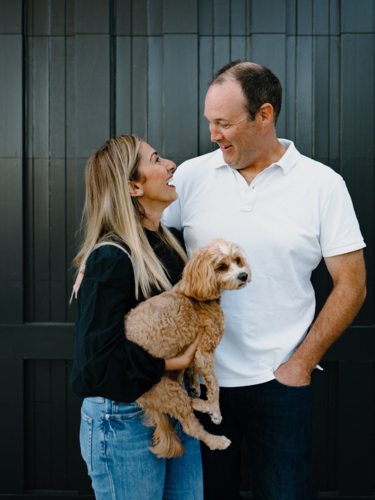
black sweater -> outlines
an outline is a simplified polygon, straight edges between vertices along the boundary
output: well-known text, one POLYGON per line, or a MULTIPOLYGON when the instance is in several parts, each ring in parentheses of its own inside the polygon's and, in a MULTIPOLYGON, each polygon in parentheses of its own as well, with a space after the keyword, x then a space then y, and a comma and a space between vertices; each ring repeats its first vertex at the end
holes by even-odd
MULTIPOLYGON (((71 383, 73 393, 80 397, 89 397, 98 396, 126 403, 133 402, 160 380, 165 368, 165 360, 153 357, 142 348, 126 339, 124 333, 124 316, 145 298, 136 300, 134 275, 131 260, 125 252, 111 245, 106 245, 93 251, 87 260, 84 278, 78 293, 75 329, 75 349, 71 383)), ((164 265, 173 286, 180 280, 183 267, 183 263, 178 255, 160 239, 156 232, 146 230, 148 240, 158 258, 164 265)), ((172 228, 173 233, 183 245, 182 234, 172 228)), ((153 290, 152 295, 157 295, 161 291, 153 290)))

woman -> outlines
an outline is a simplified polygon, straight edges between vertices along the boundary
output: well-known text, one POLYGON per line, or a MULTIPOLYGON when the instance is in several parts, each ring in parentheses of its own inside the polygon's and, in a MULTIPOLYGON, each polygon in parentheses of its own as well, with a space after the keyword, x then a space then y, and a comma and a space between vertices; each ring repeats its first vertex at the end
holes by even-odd
POLYGON ((185 368, 191 363, 198 343, 198 339, 183 356, 166 360, 154 358, 141 348, 125 339, 123 316, 143 300, 170 288, 179 280, 186 258, 181 234, 173 229, 169 230, 161 225, 160 220, 164 209, 177 199, 176 189, 169 183, 176 164, 160 157, 154 149, 136 137, 124 135, 108 141, 90 157, 86 169, 86 213, 84 243, 76 258, 76 264, 81 269, 85 265, 85 274, 77 298, 77 309, 75 351, 71 382, 73 393, 85 398, 82 406, 80 439, 82 456, 86 462, 97 500, 138 500, 198 500, 203 499, 202 474, 199 442, 183 433, 180 423, 176 422, 176 429, 186 450, 184 456, 173 459, 158 459, 149 449, 154 428, 142 424, 142 411, 135 400, 159 382, 164 371, 185 368), (111 242, 117 244, 94 247, 104 242, 111 242))

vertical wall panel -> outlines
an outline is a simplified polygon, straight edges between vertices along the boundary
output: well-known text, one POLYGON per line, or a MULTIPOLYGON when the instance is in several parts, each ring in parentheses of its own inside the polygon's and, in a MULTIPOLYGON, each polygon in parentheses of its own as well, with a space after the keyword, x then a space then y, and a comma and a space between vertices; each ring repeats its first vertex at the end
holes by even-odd
POLYGON ((313 125, 312 90, 313 82, 312 78, 313 74, 312 61, 312 37, 301 36, 297 38, 297 49, 296 92, 297 107, 296 116, 296 147, 301 153, 310 157, 312 156, 312 129, 313 125))
MULTIPOLYGON (((2 97, 0 101, 0 134, 1 138, 0 147, 0 210, 1 214, 0 223, 0 229, 2 236, 0 240, 0 303, 0 323, 22 323, 23 319, 23 268, 22 264, 23 254, 23 225, 22 202, 23 188, 22 165, 22 120, 23 116, 22 107, 22 35, 0 35, 0 88, 2 92, 2 97)), ((9 4, 1 5, 0 12, 11 22, 14 29, 16 29, 16 20, 20 13, 20 5, 13 17, 9 12, 9 4)))
POLYGON ((116 65, 116 135, 127 134, 131 133, 132 112, 131 108, 132 96, 132 85, 131 68, 132 58, 131 37, 122 37, 117 37, 116 58, 117 56, 116 65))
MULTIPOLYGON (((341 173, 347 183, 360 224, 362 232, 369 249, 373 249, 374 241, 374 178, 375 156, 374 146, 375 126, 375 107, 374 66, 367 63, 375 60, 375 34, 351 35, 342 35, 341 64, 341 173)), ((365 304, 356 319, 355 324, 374 324, 374 316, 373 281, 374 251, 366 251, 366 259, 368 275, 368 294, 365 304)))
POLYGON ((340 85, 340 39, 337 37, 330 37, 329 44, 329 64, 330 62, 329 74, 329 147, 330 167, 339 173, 340 167, 340 85))
POLYGON ((247 35, 247 4, 246 0, 238 0, 231 3, 230 8, 231 8, 230 15, 230 23, 231 21, 230 29, 230 33, 232 36, 237 35, 247 35))
POLYGON ((246 51, 246 37, 244 36, 233 36, 235 37, 231 37, 231 44, 230 51, 231 49, 230 57, 231 61, 240 60, 247 60, 246 51))
POLYGON ((109 0, 75 0, 76 12, 75 27, 76 33, 83 34, 100 34, 109 33, 109 0))
POLYGON ((147 104, 147 82, 148 72, 147 61, 148 57, 147 50, 147 37, 139 37, 137 36, 132 38, 132 95, 132 125, 131 127, 132 133, 147 141, 147 104))
POLYGON ((132 0, 116 0, 116 35, 129 36, 131 35, 131 24, 132 18, 131 20, 132 0))
POLYGON ((371 0, 363 0, 356 2, 349 0, 341 0, 340 4, 341 6, 341 33, 358 33, 375 32, 375 3, 371 0))
POLYGON ((198 0, 163 0, 163 7, 164 29, 164 34, 171 33, 198 33, 198 0))
POLYGON ((0 35, 0 86, 2 93, 0 103, 0 115, 2 118, 0 122, 0 157, 9 157, 18 158, 22 157, 22 37, 19 35, 0 35), (15 121, 14 117, 18 118, 15 121))
MULTIPOLYGON (((271 69, 279 79, 283 89, 285 89, 286 75, 286 39, 285 35, 262 35, 258 34, 253 36, 253 53, 252 60, 257 63, 265 66, 271 69)), ((285 117, 285 106, 282 107, 277 124, 277 131, 278 137, 285 137, 286 132, 285 117)))
POLYGON ((218 70, 222 68, 222 67, 230 62, 230 36, 214 36, 214 73, 216 74, 218 70))
POLYGON ((132 36, 143 36, 147 35, 147 0, 132 0, 132 36))
POLYGON ((212 79, 214 74, 213 63, 213 48, 214 38, 209 36, 203 36, 199 38, 199 154, 205 154, 212 151, 213 145, 210 140, 210 136, 208 120, 204 117, 205 99, 209 84, 212 79))
POLYGON ((203 1, 199 1, 199 35, 213 35, 213 27, 214 21, 213 14, 214 4, 214 0, 207 0, 203 1))
POLYGON ((78 158, 87 158, 109 138, 109 121, 110 111, 109 88, 109 35, 76 35, 76 154, 78 158))
POLYGON ((39 36, 33 39, 33 73, 29 76, 32 80, 33 96, 33 122, 31 131, 33 140, 33 153, 35 158, 48 158, 49 152, 49 121, 48 117, 49 111, 49 68, 48 64, 49 58, 49 37, 39 36))
POLYGON ((163 106, 163 37, 149 37, 148 42, 148 51, 149 55, 148 62, 148 80, 153 83, 148 85, 148 138, 149 144, 159 152, 159 154, 164 155, 163 134, 164 111, 163 106))
POLYGON ((297 35, 312 35, 313 25, 313 7, 314 3, 310 0, 297 0, 297 35))
POLYGON ((314 124, 314 138, 313 153, 315 159, 327 165, 329 164, 329 74, 329 37, 317 36, 314 39, 314 81, 313 85, 314 93, 314 107, 315 111, 314 124))
POLYGON ((374 399, 368 397, 369 394, 373 395, 374 379, 373 362, 351 363, 341 362, 339 374, 339 431, 340 437, 338 455, 339 468, 338 473, 338 492, 342 495, 373 495, 373 479, 372 475, 374 470, 373 439, 374 411, 374 399), (365 379, 367 384, 362 383, 365 379))
POLYGON ((198 41, 196 35, 164 35, 164 84, 165 112, 164 121, 165 147, 164 156, 176 158, 190 158, 198 154, 197 136, 198 128, 197 123, 198 111, 198 41))
POLYGON ((66 188, 65 181, 66 175, 64 159, 55 159, 50 161, 50 279, 51 283, 50 292, 50 302, 51 306, 50 315, 51 322, 65 322, 66 314, 66 233, 66 188))
POLYGON ((52 158, 64 158, 66 141, 65 132, 65 108, 66 104, 65 97, 66 93, 65 78, 66 74, 65 63, 66 54, 65 53, 65 39, 62 37, 51 37, 50 42, 50 68, 49 85, 50 89, 49 96, 49 118, 50 122, 49 131, 49 153, 52 158))
POLYGON ((49 278, 50 274, 50 235, 49 231, 50 221, 49 217, 50 211, 49 172, 49 163, 48 159, 34 159, 34 199, 33 211, 34 215, 34 284, 35 306, 35 321, 39 322, 50 321, 49 315, 50 311, 49 305, 50 299, 50 282, 49 278))
POLYGON ((2 0, 0 8, 0 34, 22 34, 22 0, 2 0))
POLYGON ((214 11, 213 15, 214 23, 214 34, 221 36, 230 35, 230 4, 231 4, 230 0, 214 0, 214 11))
POLYGON ((24 417, 23 413, 24 409, 23 394, 23 360, 8 360, 0 359, 0 378, 3 382, 0 385, 0 425, 3 430, 1 440, 3 453, 0 454, 1 481, 0 490, 2 494, 22 494, 24 491, 24 448, 23 444, 24 432, 24 417))
POLYGON ((329 0, 314 0, 313 13, 313 31, 315 35, 329 35, 330 6, 329 0))
POLYGON ((148 34, 151 36, 163 35, 163 0, 148 0, 148 34))
POLYGON ((266 2, 263 0, 252 0, 251 7, 252 33, 285 33, 286 29, 286 4, 285 0, 269 0, 266 2))
POLYGON ((286 121, 286 137, 295 142, 296 140, 296 51, 297 39, 293 36, 288 36, 286 42, 286 87, 283 91, 283 105, 285 109, 286 121))
POLYGON ((65 36, 65 10, 66 0, 50 0, 50 34, 54 36, 65 36))

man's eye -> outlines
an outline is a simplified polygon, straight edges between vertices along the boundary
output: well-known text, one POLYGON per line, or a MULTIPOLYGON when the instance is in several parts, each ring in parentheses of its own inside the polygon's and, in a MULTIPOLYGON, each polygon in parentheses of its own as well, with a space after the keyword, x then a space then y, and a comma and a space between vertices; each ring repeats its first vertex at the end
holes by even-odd
POLYGON ((156 162, 160 162, 160 157, 158 156, 155 161, 156 162))

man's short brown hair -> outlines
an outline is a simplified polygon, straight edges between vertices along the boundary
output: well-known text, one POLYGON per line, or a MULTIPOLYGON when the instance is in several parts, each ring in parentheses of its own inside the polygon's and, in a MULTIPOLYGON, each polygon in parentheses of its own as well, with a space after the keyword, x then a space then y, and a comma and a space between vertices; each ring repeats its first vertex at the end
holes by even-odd
POLYGON ((232 80, 237 81, 240 85, 245 96, 247 103, 246 108, 251 121, 255 121, 255 116, 261 106, 265 103, 269 103, 273 106, 275 125, 281 109, 282 99, 282 88, 279 79, 266 67, 250 62, 241 60, 237 60, 228 64, 219 70, 216 74, 210 85, 221 84, 227 81, 232 80))

